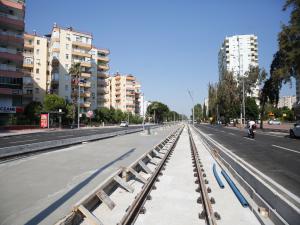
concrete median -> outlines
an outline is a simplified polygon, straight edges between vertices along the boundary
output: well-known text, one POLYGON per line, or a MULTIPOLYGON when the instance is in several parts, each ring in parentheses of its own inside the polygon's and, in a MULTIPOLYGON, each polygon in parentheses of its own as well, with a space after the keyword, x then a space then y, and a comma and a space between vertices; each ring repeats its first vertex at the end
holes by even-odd
POLYGON ((106 138, 114 137, 115 136, 128 134, 138 132, 143 130, 143 128, 136 128, 138 129, 124 130, 120 131, 101 134, 97 134, 89 136, 78 137, 74 138, 62 139, 53 141, 46 141, 34 143, 8 147, 0 148, 0 159, 2 159, 15 156, 20 155, 42 151, 50 149, 58 148, 71 145, 79 144, 83 142, 98 140, 106 138))

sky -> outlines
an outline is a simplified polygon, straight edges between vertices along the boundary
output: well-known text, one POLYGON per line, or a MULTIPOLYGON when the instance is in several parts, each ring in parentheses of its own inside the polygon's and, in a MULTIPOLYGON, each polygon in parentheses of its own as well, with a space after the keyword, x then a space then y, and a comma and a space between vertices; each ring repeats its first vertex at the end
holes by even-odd
MULTIPOLYGON (((225 37, 234 35, 249 34, 254 34, 258 36, 259 66, 269 70, 273 55, 278 50, 277 36, 282 24, 288 22, 290 13, 281 11, 285 0, 212 0, 208 1, 198 0, 129 0, 125 1, 119 0, 112 0, 108 1, 100 0, 26 0, 25 31, 31 33, 35 30, 40 35, 49 34, 54 23, 66 27, 72 26, 76 30, 89 32, 93 33, 93 44, 97 47, 110 49, 110 75, 117 72, 135 75, 141 84, 146 100, 156 100, 167 104, 172 110, 189 115, 192 104, 188 91, 192 92, 195 103, 202 103, 207 96, 209 82, 218 82, 218 52, 225 37)), ((281 91, 280 95, 295 95, 295 86, 286 85, 281 91)))

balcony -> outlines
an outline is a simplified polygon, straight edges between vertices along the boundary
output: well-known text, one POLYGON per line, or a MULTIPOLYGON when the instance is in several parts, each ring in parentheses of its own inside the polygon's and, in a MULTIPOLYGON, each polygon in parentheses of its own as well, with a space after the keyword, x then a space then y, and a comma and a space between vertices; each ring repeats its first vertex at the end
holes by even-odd
POLYGON ((97 77, 106 79, 107 78, 109 77, 108 74, 107 74, 103 72, 99 72, 98 70, 97 75, 97 77))
POLYGON ((102 80, 98 79, 97 82, 98 86, 102 87, 106 87, 108 85, 106 81, 104 80, 106 79, 100 79, 102 80))
POLYGON ((24 61, 23 63, 23 67, 26 68, 28 68, 33 69, 34 65, 33 61, 29 62, 31 61, 24 61))
POLYGON ((83 104, 82 102, 80 106, 84 108, 89 108, 91 106, 91 102, 84 102, 83 104))
POLYGON ((52 52, 60 53, 58 52, 60 52, 60 48, 58 47, 54 47, 53 49, 52 47, 52 52))
POLYGON ((108 94, 108 89, 106 88, 98 88, 97 91, 98 94, 103 95, 108 94))
POLYGON ((53 57, 52 59, 52 63, 51 63, 53 67, 55 67, 59 66, 59 59, 57 57, 53 57))
POLYGON ((98 56, 97 59, 99 62, 103 62, 108 63, 109 62, 109 58, 104 56, 98 56))
POLYGON ((6 60, 8 60, 20 63, 24 62, 23 61, 23 55, 20 53, 14 52, 8 49, 2 48, 0 48, 0 58, 6 60))
MULTIPOLYGON (((90 88, 91 86, 91 82, 87 81, 89 82, 84 82, 86 83, 82 82, 80 83, 80 87, 90 88)), ((76 81, 72 81, 71 85, 72 83, 72 86, 78 86, 78 85, 76 81)))
POLYGON ((0 88, 0 94, 7 95, 22 95, 23 91, 22 93, 22 89, 16 89, 4 88, 0 88))
POLYGON ((34 46, 32 42, 25 41, 24 44, 24 48, 27 49, 34 49, 34 46))
POLYGON ((89 57, 90 59, 91 56, 92 55, 87 52, 80 51, 76 50, 73 50, 72 53, 72 55, 83 57, 89 57))
POLYGON ((13 46, 22 47, 24 42, 23 36, 21 35, 17 35, 16 33, 10 32, 2 32, 4 31, 0 32, 0 42, 3 43, 8 44, 13 46))
POLYGON ((72 44, 73 46, 77 46, 87 50, 89 50, 93 47, 91 46, 93 45, 85 43, 76 41, 73 41, 72 44))
POLYGON ((135 79, 135 77, 131 76, 126 76, 126 80, 134 81, 135 79))
MULTIPOLYGON (((84 92, 80 92, 80 96, 82 97, 89 98, 91 96, 91 92, 89 91, 82 91, 84 92)), ((77 97, 78 95, 78 91, 75 91, 73 92, 72 93, 73 98, 74 96, 77 97)))
POLYGON ((82 78, 90 78, 91 76, 91 74, 87 72, 82 72, 81 75, 82 78))
MULTIPOLYGON (((107 55, 111 52, 107 49, 98 49, 98 52, 101 54, 107 55)), ((99 57, 99 54, 98 55, 99 57)))
POLYGON ((83 67, 87 67, 90 68, 91 66, 91 62, 81 62, 81 64, 79 64, 83 67))
POLYGON ((103 71, 108 71, 110 69, 108 65, 104 64, 98 64, 98 68, 102 70, 103 71))
POLYGON ((21 78, 23 77, 23 73, 20 71, 3 70, 2 70, 0 67, 0 76, 5 77, 21 78))
POLYGON ((25 82, 27 83, 23 83, 23 87, 30 88, 34 87, 33 86, 33 82, 25 82))
POLYGON ((24 10, 24 4, 22 2, 16 1, 1 0, 1 3, 6 6, 12 8, 18 9, 20 10, 24 10))
POLYGON ((8 27, 14 29, 20 30, 24 30, 24 22, 23 18, 17 17, 18 16, 9 15, 4 13, 0 13, 0 23, 5 25, 5 27, 8 27))

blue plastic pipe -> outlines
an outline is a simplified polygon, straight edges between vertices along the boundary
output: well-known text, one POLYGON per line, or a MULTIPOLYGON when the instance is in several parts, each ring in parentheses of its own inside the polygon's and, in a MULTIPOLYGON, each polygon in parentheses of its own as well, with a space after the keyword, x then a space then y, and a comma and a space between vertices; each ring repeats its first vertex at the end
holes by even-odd
POLYGON ((240 192, 236 186, 224 170, 221 171, 221 172, 224 177, 230 186, 236 196, 242 205, 244 207, 248 207, 249 205, 248 203, 244 197, 240 192))
POLYGON ((214 162, 213 167, 213 172, 218 184, 219 184, 220 188, 223 189, 224 187, 224 185, 219 176, 216 170, 216 165, 214 162))

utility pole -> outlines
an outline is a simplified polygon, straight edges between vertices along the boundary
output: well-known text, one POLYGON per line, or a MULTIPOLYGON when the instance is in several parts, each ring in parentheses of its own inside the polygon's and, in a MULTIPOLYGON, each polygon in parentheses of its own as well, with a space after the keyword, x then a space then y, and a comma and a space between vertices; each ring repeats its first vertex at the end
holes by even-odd
POLYGON ((239 77, 243 76, 242 77, 242 96, 241 113, 241 123, 243 123, 244 128, 245 126, 245 95, 244 78, 244 74, 241 75, 241 61, 240 63, 242 56, 241 58, 240 51, 240 44, 239 39, 237 36, 238 46, 238 58, 239 62, 238 60, 239 66, 239 77))
POLYGON ((79 130, 80 126, 80 75, 78 75, 78 80, 77 78, 78 86, 78 98, 77 96, 78 100, 78 106, 77 104, 78 110, 78 115, 77 120, 78 126, 77 126, 79 130))

